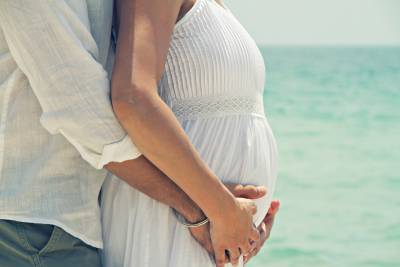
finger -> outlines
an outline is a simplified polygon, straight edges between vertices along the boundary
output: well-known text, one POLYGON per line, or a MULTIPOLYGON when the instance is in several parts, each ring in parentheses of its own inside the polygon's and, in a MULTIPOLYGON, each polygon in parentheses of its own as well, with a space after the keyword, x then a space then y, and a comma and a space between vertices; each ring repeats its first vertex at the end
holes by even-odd
POLYGON ((277 200, 273 200, 275 201, 272 201, 269 209, 268 212, 264 218, 263 221, 266 222, 274 218, 279 210, 280 204, 281 203, 277 200))
POLYGON ((248 261, 249 259, 249 256, 243 256, 243 261, 245 265, 248 261))
POLYGON ((272 212, 276 212, 274 213, 268 214, 264 219, 263 221, 265 225, 265 231, 267 232, 272 230, 270 229, 272 229, 275 218, 276 215, 279 208, 279 205, 278 208, 277 208, 272 212))
POLYGON ((260 233, 260 239, 258 243, 257 244, 257 250, 260 250, 268 239, 269 239, 272 229, 273 225, 274 217, 272 217, 267 220, 267 221, 262 223, 258 229, 260 233))
POLYGON ((229 252, 227 251, 226 250, 225 259, 225 264, 229 264, 230 262, 229 256, 229 252))
POLYGON ((215 257, 216 267, 224 267, 225 265, 225 249, 221 248, 217 248, 219 249, 215 249, 215 257))
POLYGON ((250 199, 257 199, 262 197, 266 195, 267 191, 266 187, 262 186, 246 185, 227 183, 229 184, 225 184, 225 185, 232 193, 235 197, 238 197, 250 199))
POLYGON ((251 243, 250 241, 250 251, 253 251, 256 247, 257 249, 257 246, 259 242, 252 241, 251 243))
POLYGON ((280 203, 278 200, 273 200, 270 205, 270 207, 267 215, 277 215, 275 214, 279 211, 280 203))
POLYGON ((250 244, 250 249, 248 253, 242 255, 244 256, 244 260, 245 262, 246 258, 250 257, 253 250, 254 251, 256 249, 259 242, 251 241, 250 244))
POLYGON ((252 251, 252 257, 256 256, 261 250, 262 247, 258 247, 252 251))
POLYGON ((267 193, 267 188, 263 186, 246 185, 246 186, 241 187, 240 194, 241 196, 239 197, 242 197, 250 199, 257 199, 262 197, 266 195, 267 193))
POLYGON ((254 255, 256 249, 255 248, 253 249, 246 255, 244 255, 243 260, 245 264, 250 261, 250 260, 254 255))
POLYGON ((250 242, 251 246, 250 252, 246 255, 245 255, 244 259, 245 263, 246 263, 259 252, 262 247, 267 239, 267 231, 265 222, 264 223, 263 221, 257 229, 260 235, 260 239, 258 241, 250 242))
POLYGON ((250 253, 245 259, 245 263, 248 263, 246 262, 250 261, 250 259, 257 255, 260 250, 260 248, 257 248, 253 249, 250 253))
POLYGON ((229 249, 229 259, 232 265, 234 266, 238 265, 240 256, 241 256, 241 252, 240 252, 239 248, 231 248, 233 249, 229 249))
POLYGON ((265 222, 265 226, 266 238, 267 239, 269 238, 273 227, 274 221, 275 218, 273 217, 271 218, 270 218, 265 222))
POLYGON ((250 235, 249 237, 251 241, 256 241, 256 242, 260 240, 260 232, 255 228, 254 227, 251 231, 250 235))
POLYGON ((242 187, 243 189, 243 185, 234 183, 226 183, 224 184, 231 193, 236 197, 240 197, 239 195, 241 192, 242 187))
POLYGON ((259 231, 260 235, 260 241, 263 238, 266 233, 267 229, 266 227, 266 223, 264 220, 257 229, 259 231))
POLYGON ((257 247, 262 247, 267 239, 267 235, 266 231, 267 231, 265 222, 262 222, 260 226, 259 225, 258 230, 260 234, 260 240, 257 242, 256 243, 257 247))
POLYGON ((251 247, 250 242, 246 242, 240 246, 240 250, 243 255, 249 254, 251 250, 251 247))

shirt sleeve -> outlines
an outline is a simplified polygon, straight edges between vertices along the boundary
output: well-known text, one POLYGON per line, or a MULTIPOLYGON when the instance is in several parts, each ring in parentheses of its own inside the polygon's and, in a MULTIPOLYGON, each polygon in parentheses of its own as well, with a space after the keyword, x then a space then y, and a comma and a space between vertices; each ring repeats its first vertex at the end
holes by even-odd
POLYGON ((0 28, 4 33, 10 51, 18 66, 26 75, 42 109, 41 123, 46 130, 52 134, 61 134, 78 150, 82 157, 94 167, 100 169, 109 162, 119 162, 136 158, 141 154, 119 123, 113 112, 110 97, 110 85, 107 74, 102 65, 96 61, 97 51, 97 46, 90 33, 89 29, 67 5, 64 1, 44 0, 27 1, 23 0, 0 0, 0 28))

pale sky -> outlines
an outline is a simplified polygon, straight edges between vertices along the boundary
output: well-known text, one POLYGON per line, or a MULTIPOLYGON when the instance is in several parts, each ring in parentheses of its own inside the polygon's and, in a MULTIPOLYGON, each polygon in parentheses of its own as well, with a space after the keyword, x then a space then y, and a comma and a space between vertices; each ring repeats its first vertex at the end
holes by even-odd
POLYGON ((225 0, 226 4, 256 40, 260 44, 271 44, 302 45, 306 44, 317 45, 400 45, 400 0, 225 0))

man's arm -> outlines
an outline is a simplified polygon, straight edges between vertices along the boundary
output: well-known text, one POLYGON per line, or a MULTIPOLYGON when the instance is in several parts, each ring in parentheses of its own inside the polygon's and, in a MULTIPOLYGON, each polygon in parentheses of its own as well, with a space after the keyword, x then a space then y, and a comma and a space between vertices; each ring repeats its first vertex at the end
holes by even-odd
MULTIPOLYGON (((106 169, 125 181, 133 187, 152 198, 165 204, 175 209, 180 213, 190 222, 197 222, 205 218, 205 215, 192 199, 170 179, 143 156, 138 157, 140 158, 119 163, 110 163, 105 166, 106 169)), ((266 188, 262 186, 258 186, 234 184, 227 184, 225 185, 234 196, 240 198, 257 199, 263 197, 267 193, 266 188)))
POLYGON ((256 210, 255 202, 245 199, 235 199, 218 178, 201 158, 174 115, 157 93, 157 84, 163 72, 173 29, 183 2, 179 0, 170 1, 158 0, 123 0, 121 4, 121 13, 116 58, 112 82, 112 95, 114 111, 122 125, 143 154, 194 200, 208 217, 210 221, 212 238, 217 266, 223 266, 225 262, 226 250, 228 250, 232 264, 235 264, 240 255, 239 251, 248 252, 250 248, 248 240, 259 240, 259 233, 252 225, 252 217, 256 210))
POLYGON ((120 125, 113 112, 110 99, 110 86, 107 74, 101 64, 96 61, 98 52, 96 44, 90 32, 89 26, 85 22, 88 18, 79 17, 64 1, 40 0, 35 1, 13 0, 0 0, 0 28, 3 32, 12 56, 19 68, 25 74, 42 109, 40 121, 43 127, 51 134, 61 134, 77 149, 83 158, 95 168, 102 169, 105 164, 114 161, 119 162, 135 158, 141 155, 120 125))
POLYGON ((169 206, 175 209, 183 215, 189 222, 197 222, 205 218, 205 216, 199 207, 194 203, 190 197, 185 193, 170 179, 158 169, 149 161, 143 156, 141 156, 135 160, 131 160, 120 163, 110 163, 105 166, 106 169, 125 181, 130 185, 148 196, 169 206))
POLYGON ((97 47, 86 24, 62 1, 39 0, 35 1, 11 0, 0 0, 0 28, 4 33, 10 51, 18 66, 27 77, 34 93, 37 98, 42 109, 41 122, 44 128, 52 134, 61 134, 79 151, 82 157, 94 167, 100 169, 106 165, 109 170, 128 183, 148 195, 177 209, 189 220, 195 221, 200 217, 204 216, 197 206, 175 184, 143 157, 139 157, 140 153, 133 144, 120 125, 113 112, 109 93, 110 89, 107 74, 101 65, 96 61, 97 47))
MULTIPOLYGON (((184 216, 189 222, 197 222, 206 217, 198 206, 174 183, 142 155, 139 158, 121 163, 111 163, 105 166, 109 170, 124 180, 129 184, 143 193, 154 199, 174 208, 184 216)), ((260 233, 260 239, 252 244, 252 249, 250 253, 243 258, 247 262, 259 252, 270 235, 272 229, 275 216, 279 208, 279 201, 273 201, 269 210, 266 216, 258 229, 260 233)), ((230 190, 235 197, 253 199, 261 198, 267 194, 266 188, 261 186, 244 185, 236 184, 226 184, 225 186, 230 190)), ((192 235, 200 245, 210 253, 214 255, 208 224, 201 227, 189 229, 192 235)))
MULTIPOLYGON (((117 175, 146 194, 175 208, 179 211, 189 220, 195 221, 203 215, 196 205, 169 179, 142 157, 136 161, 132 160, 141 155, 121 127, 116 119, 112 110, 109 95, 109 83, 105 70, 96 60, 97 48, 90 34, 89 29, 83 24, 79 25, 79 17, 67 18, 65 12, 66 5, 64 1, 39 0, 35 1, 11 0, 0 0, 0 27, 4 34, 11 53, 18 66, 27 77, 43 111, 41 122, 44 128, 52 134, 61 134, 78 150, 82 157, 94 167, 100 169, 106 166, 117 175), (117 161, 122 163, 113 163, 117 161)), ((69 10, 68 14, 73 16, 73 12, 69 10)))
POLYGON ((143 157, 133 161, 141 155, 120 125, 113 112, 110 97, 110 89, 107 74, 101 65, 96 61, 97 53, 97 47, 90 33, 88 26, 82 21, 64 1, 40 0, 35 1, 13 0, 0 0, 0 28, 3 32, 12 55, 18 66, 27 77, 34 93, 37 98, 42 109, 41 124, 51 134, 61 134, 75 147, 84 159, 94 167, 100 169, 107 165, 107 168, 132 185, 137 187, 145 193, 175 208, 190 219, 192 211, 197 209, 191 200, 172 182, 143 157))
POLYGON ((95 60, 97 48, 88 28, 63 1, 38 0, 34 1, 12 0, 0 0, 0 28, 4 33, 10 51, 18 66, 27 77, 34 93, 37 98, 42 109, 41 123, 50 134, 61 134, 78 150, 82 157, 94 167, 100 169, 105 165, 111 171, 131 185, 152 197, 165 203, 177 209, 189 220, 195 220, 203 215, 194 203, 169 179, 143 157, 133 160, 141 155, 120 125, 113 112, 109 93, 110 89, 107 74, 101 65, 95 60))

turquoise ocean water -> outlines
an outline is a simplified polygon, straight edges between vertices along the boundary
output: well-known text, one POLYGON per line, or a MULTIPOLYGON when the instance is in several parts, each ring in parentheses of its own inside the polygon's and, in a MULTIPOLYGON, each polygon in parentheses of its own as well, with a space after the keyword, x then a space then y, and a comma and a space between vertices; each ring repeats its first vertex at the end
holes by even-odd
POLYGON ((267 65, 265 104, 266 112, 277 139, 280 153, 280 172, 276 195, 283 203, 270 240, 261 253, 249 266, 254 267, 329 267, 400 267, 400 47, 338 48, 320 48, 316 47, 290 48, 267 47, 261 49, 267 65))

